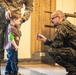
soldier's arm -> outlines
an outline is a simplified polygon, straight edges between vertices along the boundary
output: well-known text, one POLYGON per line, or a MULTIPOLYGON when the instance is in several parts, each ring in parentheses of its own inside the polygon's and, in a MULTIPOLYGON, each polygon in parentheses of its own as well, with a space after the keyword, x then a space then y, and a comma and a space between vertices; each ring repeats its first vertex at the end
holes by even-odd
POLYGON ((30 16, 33 9, 33 0, 25 0, 25 2, 24 2, 26 9, 25 7, 25 12, 23 16, 23 18, 25 21, 29 19, 30 16))
POLYGON ((50 46, 51 45, 53 41, 48 39, 47 39, 45 43, 44 41, 44 45, 46 45, 50 46))
POLYGON ((3 0, 0 0, 0 5, 5 9, 7 9, 8 8, 8 4, 3 0))
POLYGON ((65 43, 64 39, 66 39, 68 35, 68 31, 66 27, 63 25, 56 31, 54 39, 51 45, 52 47, 56 48, 60 48, 64 46, 64 41, 65 43))
MULTIPOLYGON (((2 10, 3 8, 5 13, 5 17, 8 21, 11 16, 11 12, 10 12, 8 3, 6 1, 8 0, 0 0, 0 5, 2 8, 2 10)), ((4 16, 4 15, 3 14, 3 16, 4 16)))
POLYGON ((44 41, 44 45, 53 46, 51 47, 57 48, 65 46, 64 45, 64 38, 66 38, 68 34, 68 30, 67 29, 64 25, 58 29, 55 34, 54 39, 55 40, 49 40, 47 39, 45 43, 44 41))

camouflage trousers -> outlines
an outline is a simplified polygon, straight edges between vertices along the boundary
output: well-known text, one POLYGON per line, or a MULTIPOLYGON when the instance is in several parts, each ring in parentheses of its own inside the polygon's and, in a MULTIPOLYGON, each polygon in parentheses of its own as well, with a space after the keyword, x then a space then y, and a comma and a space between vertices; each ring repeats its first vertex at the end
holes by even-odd
POLYGON ((51 57, 52 57, 54 61, 65 68, 67 72, 74 71, 76 71, 76 51, 71 48, 58 48, 60 49, 56 48, 58 49, 54 48, 52 49, 50 48, 49 52, 48 52, 51 57))
MULTIPOLYGON (((5 9, 1 6, 1 4, 0 4, 0 61, 2 61, 4 57, 4 50, 3 50, 3 45, 4 45, 4 33, 5 33, 5 30, 8 24, 8 21, 6 20, 6 18, 5 18, 5 9)), ((1 0, 0 0, 1 1, 1 0)), ((0 3, 1 3, 1 2, 0 3)))
POLYGON ((2 48, 0 48, 0 63, 4 58, 4 49, 2 48))
MULTIPOLYGON (((4 43, 4 32, 3 30, 0 34, 0 63, 4 58, 4 51, 3 47, 4 43)), ((1 29, 0 28, 0 30, 1 30, 1 29)))

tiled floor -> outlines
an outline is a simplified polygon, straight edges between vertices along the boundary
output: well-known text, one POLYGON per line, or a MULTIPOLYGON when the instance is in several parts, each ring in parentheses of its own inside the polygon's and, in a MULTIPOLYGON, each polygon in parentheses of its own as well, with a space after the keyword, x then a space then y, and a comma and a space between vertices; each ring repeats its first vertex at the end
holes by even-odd
MULTIPOLYGON (((45 64, 20 64, 19 67, 19 72, 23 75, 66 75, 66 72, 64 68, 60 66, 53 66, 45 64)), ((2 65, 1 68, 1 75, 4 75, 4 70, 5 66, 2 65)))

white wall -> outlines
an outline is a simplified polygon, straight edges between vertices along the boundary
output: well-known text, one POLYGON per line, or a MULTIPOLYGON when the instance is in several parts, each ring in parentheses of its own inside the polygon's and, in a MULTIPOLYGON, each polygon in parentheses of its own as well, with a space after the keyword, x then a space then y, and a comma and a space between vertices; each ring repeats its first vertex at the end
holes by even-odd
MULTIPOLYGON (((65 13, 69 13, 74 14, 74 13, 76 10, 76 0, 56 0, 56 10, 60 10, 64 12, 65 13)), ((76 19, 74 18, 68 18, 70 17, 66 18, 71 22, 76 25, 76 19)))
POLYGON ((20 40, 19 49, 19 58, 30 58, 31 57, 30 50, 30 39, 31 35, 30 37, 31 33, 30 34, 31 30, 31 24, 30 20, 31 22, 31 17, 30 19, 23 24, 22 23, 21 29, 22 35, 20 40))

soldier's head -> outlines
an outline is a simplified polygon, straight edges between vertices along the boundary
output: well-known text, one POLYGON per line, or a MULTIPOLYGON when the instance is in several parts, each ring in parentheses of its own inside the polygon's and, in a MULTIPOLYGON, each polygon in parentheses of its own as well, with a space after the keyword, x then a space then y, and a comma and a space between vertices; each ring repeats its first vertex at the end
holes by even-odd
POLYGON ((11 14, 10 21, 11 24, 16 26, 21 24, 22 22, 21 14, 17 13, 18 12, 14 12, 11 14))
POLYGON ((65 18, 65 16, 63 12, 59 10, 56 11, 51 14, 51 22, 55 25, 57 25, 61 23, 65 18))

